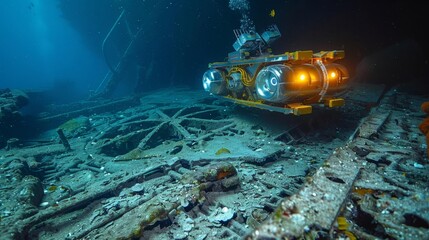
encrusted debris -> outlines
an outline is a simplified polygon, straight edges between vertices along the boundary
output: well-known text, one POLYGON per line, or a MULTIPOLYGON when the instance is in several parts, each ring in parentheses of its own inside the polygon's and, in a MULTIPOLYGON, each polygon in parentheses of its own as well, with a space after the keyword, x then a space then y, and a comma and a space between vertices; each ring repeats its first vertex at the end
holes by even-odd
MULTIPOLYGON (((379 238, 400 239, 429 239, 429 211, 427 207, 428 174, 429 169, 422 150, 417 150, 422 140, 416 133, 419 119, 411 116, 417 112, 417 108, 407 108, 406 115, 400 106, 409 96, 396 90, 392 90, 383 98, 379 107, 372 109, 371 113, 363 120, 349 142, 345 146, 334 151, 332 155, 312 177, 308 178, 303 188, 296 194, 284 200, 269 219, 245 238, 250 239, 293 239, 301 237, 339 239, 375 239, 379 238), (419 169, 415 167, 418 162, 423 163, 419 169)), ((413 101, 422 101, 423 99, 415 97, 413 101)))
POLYGON ((73 107, 71 116, 59 112, 54 118, 45 117, 43 124, 57 122, 30 145, 21 139, 8 150, 0 150, 0 180, 1 184, 0 233, 6 239, 230 239, 277 237, 346 239, 359 238, 424 239, 428 237, 427 186, 428 166, 424 159, 423 139, 416 128, 420 119, 418 103, 425 99, 397 91, 388 92, 377 107, 369 111, 368 104, 348 99, 345 107, 327 111, 316 111, 311 115, 299 117, 237 106, 196 92, 178 89, 155 92, 140 99, 141 105, 124 108, 105 112, 103 107, 94 109, 96 115, 73 107), (55 130, 65 122, 78 123, 67 135, 71 148, 70 152, 65 150, 55 130), (402 102, 417 102, 410 106, 402 102))
POLYGON ((23 119, 21 112, 20 113, 21 108, 28 104, 29 100, 27 94, 20 90, 16 89, 0 89, 0 148, 2 148, 7 144, 9 150, 15 147, 17 142, 18 142, 16 136, 22 127, 21 123, 23 119))

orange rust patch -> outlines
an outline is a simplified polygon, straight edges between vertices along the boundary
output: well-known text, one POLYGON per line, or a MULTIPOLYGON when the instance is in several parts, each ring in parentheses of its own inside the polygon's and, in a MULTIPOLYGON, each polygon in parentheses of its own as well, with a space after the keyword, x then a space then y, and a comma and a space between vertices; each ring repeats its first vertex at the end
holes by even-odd
POLYGON ((216 175, 217 180, 220 180, 229 176, 233 174, 229 171, 226 171, 222 170, 218 172, 217 177, 216 175))
POLYGON ((374 193, 374 190, 372 189, 360 188, 356 188, 352 191, 362 196, 367 195, 365 194, 370 194, 374 193))

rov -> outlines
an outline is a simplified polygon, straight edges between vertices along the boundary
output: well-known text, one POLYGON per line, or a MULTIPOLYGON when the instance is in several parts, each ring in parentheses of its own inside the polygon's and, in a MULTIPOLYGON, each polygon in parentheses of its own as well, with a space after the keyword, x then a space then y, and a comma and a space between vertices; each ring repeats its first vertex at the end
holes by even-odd
POLYGON ((343 66, 334 62, 344 58, 345 54, 343 50, 321 51, 315 54, 312 50, 289 52, 273 56, 270 45, 282 35, 275 24, 261 34, 251 31, 233 30, 237 39, 233 45, 235 51, 228 54, 227 61, 210 63, 209 68, 204 74, 202 80, 204 89, 214 95, 224 97, 237 103, 249 106, 296 115, 311 114, 313 105, 321 105, 329 107, 344 106, 344 99, 336 97, 347 89, 349 76, 347 69, 343 66))

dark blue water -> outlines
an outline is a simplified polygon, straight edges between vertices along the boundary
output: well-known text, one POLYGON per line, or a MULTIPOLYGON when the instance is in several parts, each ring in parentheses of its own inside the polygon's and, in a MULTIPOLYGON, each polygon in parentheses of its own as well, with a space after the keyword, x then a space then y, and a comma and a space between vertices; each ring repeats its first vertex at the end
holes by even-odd
POLYGON ((117 88, 124 94, 171 86, 184 85, 201 89, 201 77, 210 62, 223 61, 229 52, 233 51, 232 45, 235 40, 232 30, 243 26, 243 13, 258 32, 262 32, 268 25, 277 24, 282 34, 282 39, 273 45, 273 53, 301 50, 325 50, 340 49, 346 52, 345 64, 353 76, 358 75, 359 65, 369 57, 376 55, 380 61, 376 65, 393 66, 387 73, 385 69, 368 69, 377 73, 368 80, 385 83, 391 81, 393 75, 394 83, 400 82, 406 72, 425 76, 428 63, 428 48, 423 34, 429 25, 420 7, 403 0, 391 1, 352 1, 332 0, 321 2, 292 0, 288 1, 269 0, 265 1, 214 0, 208 1, 191 0, 186 1, 148 0, 110 1, 106 0, 43 1, 39 0, 2 0, 0 7, 0 88, 16 88, 36 90, 63 89, 85 95, 98 87, 108 70, 101 48, 103 40, 121 11, 125 9, 128 25, 122 21, 106 42, 106 55, 111 65, 116 65, 124 52, 133 34, 142 29, 142 33, 138 38, 128 58, 132 63, 117 88), (231 7, 231 2, 245 2, 249 4, 244 11, 231 7), (136 90, 136 79, 144 75, 148 80, 136 90), (395 48, 401 49, 400 54, 396 54, 395 48), (269 14, 275 9, 275 17, 269 14))
POLYGON ((82 34, 73 29, 63 16, 55 1, 29 0, 2 0, 0 8, 0 27, 1 31, 0 46, 0 77, 0 88, 15 88, 37 90, 46 90, 58 86, 64 85, 77 91, 82 92, 87 91, 97 84, 108 70, 101 55, 90 49, 83 41, 82 34))

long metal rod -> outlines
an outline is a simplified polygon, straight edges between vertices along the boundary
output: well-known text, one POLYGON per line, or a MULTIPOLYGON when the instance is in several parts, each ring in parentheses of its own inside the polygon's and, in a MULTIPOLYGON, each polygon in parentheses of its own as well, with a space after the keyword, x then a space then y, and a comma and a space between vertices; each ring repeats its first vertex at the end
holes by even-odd
POLYGON ((144 28, 140 28, 140 29, 132 38, 130 42, 120 59, 120 60, 116 66, 113 71, 109 71, 105 76, 104 78, 95 91, 94 94, 97 94, 101 88, 104 84, 108 77, 117 73, 117 68, 118 70, 124 57, 125 58, 128 54, 128 53, 132 46, 134 42, 137 38, 140 33, 143 29, 144 28))
POLYGON ((108 59, 105 52, 105 44, 107 40, 110 36, 112 32, 115 28, 120 20, 124 14, 125 10, 122 10, 121 14, 119 16, 104 39, 102 43, 102 52, 105 59, 106 63, 113 74, 116 74, 116 70, 113 67, 108 60, 108 59))

